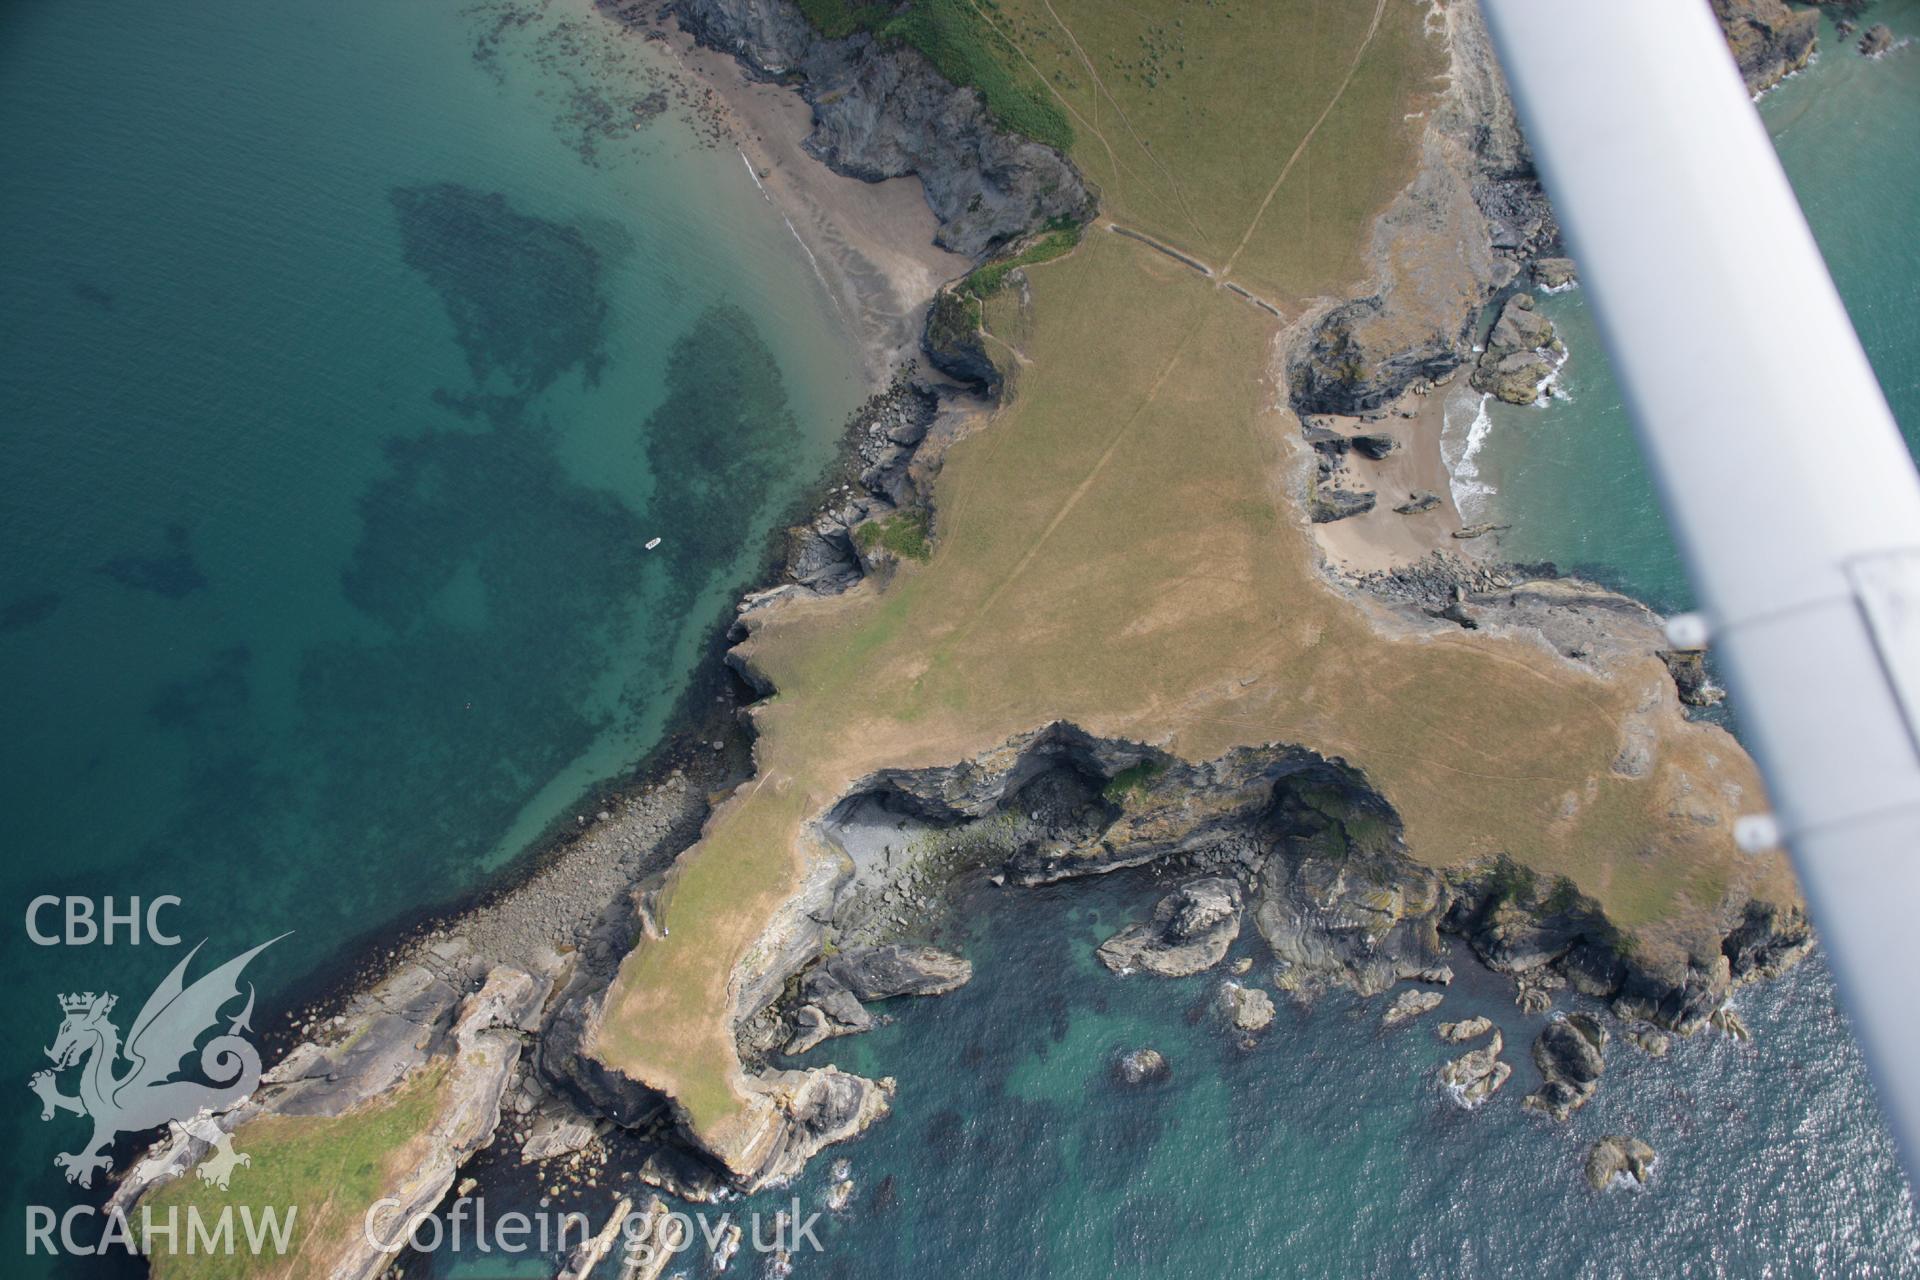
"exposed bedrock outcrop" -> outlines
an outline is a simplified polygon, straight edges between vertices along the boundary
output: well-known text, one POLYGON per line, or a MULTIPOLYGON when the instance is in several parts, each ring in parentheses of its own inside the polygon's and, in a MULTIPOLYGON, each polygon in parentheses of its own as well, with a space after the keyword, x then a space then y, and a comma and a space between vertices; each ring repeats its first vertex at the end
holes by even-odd
POLYGON ((939 291, 928 309, 922 336, 922 348, 936 369, 957 381, 967 385, 989 399, 999 399, 1005 387, 1005 376, 987 348, 978 317, 978 303, 956 286, 949 285, 939 291))
POLYGON ((1610 1038, 1606 1028, 1591 1014, 1578 1013, 1551 1021, 1534 1042, 1533 1059, 1545 1082, 1524 1100, 1523 1107, 1546 1114, 1558 1121, 1565 1121, 1573 1111, 1585 1105, 1597 1090, 1606 1065, 1602 1051, 1610 1038))
POLYGON ((1525 261, 1558 249, 1559 229, 1539 184, 1476 5, 1455 3, 1444 11, 1451 63, 1450 88, 1430 115, 1418 173, 1374 226, 1370 256, 1379 271, 1366 295, 1338 304, 1315 318, 1288 360, 1290 401, 1297 413, 1366 413, 1383 407, 1419 381, 1441 379, 1467 362, 1477 310, 1517 277, 1525 261))
POLYGON ((1584 1170, 1590 1185, 1597 1191, 1606 1190, 1616 1185, 1643 1185, 1648 1181, 1657 1158, 1653 1148, 1640 1139, 1624 1135, 1606 1135, 1593 1145, 1585 1161, 1584 1170))
MULTIPOLYGON (((1613 1002, 1620 1017, 1690 1031, 1702 1026, 1737 984, 1793 962, 1811 941, 1799 909, 1764 903, 1727 904, 1723 930, 1688 955, 1643 956, 1571 883, 1538 877, 1500 856, 1442 868, 1422 864, 1405 845, 1398 815, 1361 772, 1341 760, 1285 744, 1234 748, 1213 761, 1187 762, 1143 743, 1097 736, 1056 721, 972 759, 932 768, 877 770, 819 818, 814 833, 845 857, 819 859, 735 975, 734 1024, 754 1119, 703 1151, 735 1188, 755 1188, 795 1173, 813 1153, 885 1114, 893 1087, 830 1068, 779 1070, 776 1059, 873 1024, 865 1001, 948 990, 971 974, 964 959, 914 945, 916 931, 958 901, 952 886, 997 883, 1012 891, 1153 864, 1178 877, 1176 887, 1105 948, 1126 967, 1188 973, 1219 963, 1248 913, 1267 946, 1272 985, 1305 997, 1336 986, 1375 995, 1402 981, 1448 982, 1448 937, 1462 938, 1490 967, 1546 989, 1565 985, 1613 1002)), ((571 1074, 575 1091, 629 1117, 667 1103, 635 1085, 571 1074)), ((1496 1051, 1462 1059, 1455 1086, 1469 1100, 1487 1096, 1507 1078, 1496 1051)), ((589 1028, 599 1016, 591 996, 558 1022, 589 1028)), ((1568 1053, 1546 1055, 1575 1092, 1582 1074, 1568 1053)), ((682 1124, 681 1139, 695 1147, 707 1141, 682 1124)), ((559 1057, 591 1061, 560 1043, 559 1057)), ((1244 1025, 1265 1021, 1250 1007, 1244 1025)))
POLYGON ((1511 1076, 1512 1067, 1500 1058, 1504 1045, 1503 1036, 1495 1029, 1486 1044, 1446 1063, 1441 1069, 1440 1078, 1443 1085, 1454 1093, 1462 1104, 1469 1108, 1478 1106, 1501 1088, 1511 1076))
POLYGON ((975 90, 950 84, 918 51, 860 33, 840 40, 821 36, 791 0, 674 0, 672 8, 683 26, 702 43, 735 55, 752 74, 793 84, 812 108, 814 127, 805 147, 839 173, 870 181, 917 174, 941 226, 935 241, 949 250, 976 258, 1055 217, 1083 221, 1092 215, 1095 200, 1070 162, 1056 150, 998 127, 975 90))
POLYGON ((1819 15, 1816 9, 1792 9, 1782 0, 1709 0, 1715 15, 1725 32, 1730 49, 1750 92, 1758 93, 1778 83, 1786 75, 1805 67, 1816 45, 1819 15))
POLYGON ((1227 877, 1207 877, 1189 883, 1160 899, 1146 922, 1129 925, 1097 948, 1097 959, 1110 970, 1124 974, 1139 970, 1167 977, 1190 976, 1220 963, 1239 932, 1243 894, 1239 882, 1227 877))
POLYGON ((856 948, 833 955, 825 964, 826 971, 860 1001, 876 1001, 904 995, 941 995, 970 982, 973 968, 969 962, 933 947, 892 944, 856 948))
MULTIPOLYGON (((402 1229, 445 1198, 463 1161, 492 1138, 500 1122, 503 1095, 518 1066, 526 1037, 535 1030, 551 982, 503 964, 478 975, 454 972, 466 957, 443 957, 445 974, 426 964, 409 964, 359 998, 349 1016, 357 1033, 336 1040, 304 1042, 262 1077, 259 1089, 228 1111, 193 1123, 193 1133, 179 1126, 134 1164, 116 1188, 108 1206, 129 1214, 149 1190, 185 1174, 219 1142, 254 1118, 269 1115, 339 1117, 377 1107, 395 1091, 429 1071, 441 1071, 430 1142, 417 1163, 381 1186, 381 1194, 394 1205, 382 1222, 402 1229)), ((309 1260, 337 1280, 372 1280, 393 1261, 358 1224, 365 1206, 347 1203, 353 1227, 342 1231, 319 1231, 305 1243, 309 1260)))
POLYGON ((1533 296, 1521 292, 1509 297, 1489 334, 1485 347, 1470 378, 1473 386, 1511 404, 1524 405, 1534 402, 1557 367, 1565 351, 1550 320, 1538 311, 1533 296))

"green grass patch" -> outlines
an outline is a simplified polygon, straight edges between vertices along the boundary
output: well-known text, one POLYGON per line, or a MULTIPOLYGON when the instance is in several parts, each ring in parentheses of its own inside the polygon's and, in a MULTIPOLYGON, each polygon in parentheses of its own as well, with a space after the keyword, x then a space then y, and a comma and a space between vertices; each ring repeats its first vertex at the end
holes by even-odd
POLYGON ((1055 227, 1037 238, 1019 253, 987 263, 971 272, 961 283, 960 288, 982 302, 1004 287, 1009 274, 1016 269, 1036 265, 1062 257, 1079 244, 1082 229, 1076 223, 1055 227))
POLYGON ((891 7, 885 4, 850 4, 845 0, 797 0, 798 6, 811 25, 828 38, 841 39, 862 31, 877 31, 892 15, 891 7))
MULTIPOLYGON (((957 86, 979 90, 990 116, 1002 127, 1067 152, 1075 139, 1069 119, 1042 82, 1026 67, 1007 38, 989 26, 971 0, 918 0, 898 8, 885 4, 856 4, 843 0, 797 0, 803 14, 818 31, 831 38, 843 38, 864 30, 885 41, 907 44, 925 56, 945 79, 957 86)), ((995 0, 982 0, 990 10, 995 0)))
POLYGON ((974 335, 982 326, 983 318, 980 298, 956 289, 944 289, 936 295, 928 320, 928 342, 937 349, 955 349, 971 343, 974 335))
POLYGON ((226 1192, 189 1173, 163 1187, 146 1202, 157 1223, 174 1209, 181 1228, 172 1253, 162 1248, 150 1260, 154 1280, 236 1280, 268 1274, 318 1278, 330 1242, 363 1230, 363 1215, 388 1190, 388 1160, 429 1128, 439 1105, 438 1091, 447 1071, 444 1062, 415 1076, 378 1105, 337 1117, 268 1115, 244 1124, 234 1135, 234 1148, 250 1157, 250 1163, 234 1169, 226 1192), (293 1217, 288 1255, 252 1253, 245 1238, 243 1209, 257 1221, 267 1212, 293 1217), (236 1245, 233 1251, 187 1253, 185 1239, 190 1206, 210 1228, 230 1206, 236 1245))
POLYGON ((931 558, 931 547, 929 542, 930 516, 924 509, 914 509, 896 513, 883 519, 870 521, 857 527, 853 535, 859 550, 870 554, 877 549, 883 549, 901 558, 924 563, 931 558))
POLYGON ((1121 771, 1108 780, 1102 788, 1102 797, 1111 803, 1121 803, 1144 795, 1151 783, 1167 769, 1166 762, 1155 760, 1144 760, 1121 771))

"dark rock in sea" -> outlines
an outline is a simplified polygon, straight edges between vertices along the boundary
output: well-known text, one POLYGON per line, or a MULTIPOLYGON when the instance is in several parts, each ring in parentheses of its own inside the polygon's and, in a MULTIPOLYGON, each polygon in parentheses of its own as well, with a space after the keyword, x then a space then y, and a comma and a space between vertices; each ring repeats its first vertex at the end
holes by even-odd
POLYGON ((1552 374, 1556 355, 1563 350, 1551 322, 1537 311, 1531 294, 1520 293, 1509 298, 1488 337, 1487 343, 1470 378, 1471 386, 1515 405, 1531 404, 1538 396, 1541 387, 1552 374))
POLYGON ((1858 48, 1861 54, 1871 57, 1882 55, 1894 47, 1894 36, 1889 26, 1883 23, 1877 23, 1867 28, 1858 44, 1858 48))
POLYGON ((1323 485, 1316 485, 1310 501, 1310 515, 1313 523, 1330 523, 1364 513, 1373 509, 1377 497, 1374 492, 1342 489, 1323 485))
POLYGON ((1731 1038, 1744 1042, 1752 1040, 1752 1033, 1736 1010, 1731 1005, 1723 1005, 1709 1016, 1709 1024, 1731 1038))
POLYGON ((1627 1038, 1650 1057, 1659 1058, 1665 1057, 1671 1047, 1671 1037, 1667 1034, 1651 1027, 1641 1027, 1627 1033, 1627 1038))
POLYGON ((50 617, 58 608, 63 598, 60 594, 52 592, 38 592, 12 599, 0 608, 0 634, 26 629, 50 617))
POLYGON ((1585 1163, 1585 1175, 1596 1192, 1626 1181, 1641 1185, 1647 1182, 1657 1157, 1651 1146, 1636 1138, 1622 1135, 1608 1135, 1597 1141, 1590 1150, 1585 1163))
POLYGON ((1076 170, 1057 150, 996 126, 977 90, 952 85, 924 56, 902 41, 879 40, 863 32, 838 40, 821 35, 796 5, 783 0, 675 0, 673 8, 681 23, 699 42, 735 55, 751 74, 793 84, 813 109, 813 127, 806 149, 838 172, 870 182, 917 174, 940 225, 935 241, 954 252, 976 258, 1053 219, 1084 221, 1091 217, 1096 203, 1076 170))
POLYGON ((1237 881, 1223 877, 1212 877, 1192 882, 1163 897, 1154 908, 1149 922, 1130 926, 1100 945, 1096 956, 1109 969, 1123 973, 1138 969, 1168 977, 1188 976, 1220 963, 1239 931, 1243 892, 1237 881))
POLYGON ((1171 1078, 1171 1066, 1158 1050, 1149 1047, 1132 1050, 1121 1055, 1114 1064, 1114 1077, 1123 1086, 1134 1088, 1165 1082, 1171 1078))
POLYGON ((1817 10, 1793 10, 1782 0, 1710 0, 1711 6, 1726 35, 1727 41, 1749 91, 1756 93, 1771 87, 1789 74, 1805 67, 1816 45, 1819 17, 1817 10))
POLYGON ((1697 707, 1712 706, 1722 701, 1725 695, 1723 690, 1711 683, 1705 665, 1704 650, 1663 650, 1656 651, 1671 674, 1681 701, 1687 705, 1697 707))
POLYGON ((1398 447, 1398 441, 1390 434, 1383 432, 1374 432, 1355 435, 1351 439, 1352 449, 1369 459, 1381 460, 1398 447))
POLYGON ((1728 961, 1729 977, 1736 982, 1775 976, 1797 963, 1813 947, 1814 935, 1803 910, 1754 901, 1747 904, 1740 922, 1722 941, 1721 951, 1728 961))
POLYGON ((1571 259, 1562 257, 1541 257, 1534 260, 1531 267, 1534 278, 1541 287, 1548 289, 1561 289, 1575 282, 1576 276, 1575 264, 1571 259))
POLYGON ((1499 1058, 1505 1044, 1501 1033, 1496 1029, 1487 1044, 1448 1062, 1441 1069, 1440 1077, 1442 1084, 1454 1091, 1463 1105, 1469 1108, 1479 1105, 1502 1087, 1511 1076, 1512 1067, 1499 1058))
POLYGON ((1451 1043, 1462 1043, 1476 1039, 1493 1029, 1493 1022, 1484 1016, 1476 1016, 1461 1021, 1453 1022, 1442 1022, 1436 1030, 1441 1039, 1451 1043))
POLYGON ((1222 984, 1219 991, 1219 1005, 1222 1013, 1237 1030, 1250 1033, 1263 1031, 1274 1021, 1275 1007, 1272 998, 1262 989, 1231 981, 1222 984))
POLYGON ((99 566, 99 572, 131 588, 148 591, 170 599, 180 599, 206 587, 208 581, 197 565, 191 552, 188 532, 184 525, 174 524, 166 529, 168 552, 158 555, 122 554, 99 566))
POLYGON ((1382 1016, 1382 1027, 1390 1028, 1422 1015, 1439 1006, 1445 997, 1439 992, 1410 989, 1398 995, 1382 1016))
POLYGON ((859 1001, 876 1001, 903 995, 940 995, 958 988, 971 979, 973 969, 969 961, 931 947, 894 944, 854 948, 833 955, 826 963, 827 972, 859 1001))
POLYGON ((1591 1014, 1576 1013, 1549 1023, 1536 1040, 1533 1049, 1534 1060, 1546 1082, 1524 1100, 1523 1107, 1550 1115, 1555 1121, 1565 1121, 1573 1111, 1585 1105, 1596 1091, 1606 1064, 1601 1051, 1609 1038, 1605 1029, 1591 1014))
POLYGON ((1396 513, 1405 515, 1423 513, 1442 506, 1442 499, 1431 491, 1417 490, 1410 494, 1406 502, 1396 505, 1393 509, 1396 513))

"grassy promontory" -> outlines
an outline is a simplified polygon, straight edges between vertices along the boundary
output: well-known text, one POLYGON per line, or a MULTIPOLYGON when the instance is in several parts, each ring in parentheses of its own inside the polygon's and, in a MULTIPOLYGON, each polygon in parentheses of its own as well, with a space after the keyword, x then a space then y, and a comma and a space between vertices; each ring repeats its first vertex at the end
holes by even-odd
POLYGON ((1720 729, 1686 723, 1655 656, 1607 680, 1526 637, 1386 626, 1322 579, 1301 506, 1304 462, 1278 380, 1282 329, 1317 297, 1350 291, 1364 278, 1370 221, 1414 175, 1421 127, 1446 65, 1425 6, 1399 0, 1364 6, 1317 3, 1110 6, 1089 0, 1002 0, 973 14, 1042 78, 1075 127, 1073 158, 1102 185, 1106 214, 1210 266, 1209 277, 1138 241, 1092 230, 1074 254, 1028 267, 1029 291, 993 290, 982 303, 989 328, 1020 349, 1021 393, 947 454, 935 496, 939 531, 929 560, 839 599, 791 602, 762 616, 744 654, 780 691, 757 709, 759 778, 727 802, 671 874, 661 902, 666 933, 630 953, 609 996, 595 1051, 613 1068, 675 1097, 703 1142, 751 1160, 771 1105, 737 1062, 732 1023, 737 973, 821 849, 809 824, 867 772, 960 761, 1056 718, 1204 761, 1240 744, 1294 743, 1355 765, 1400 813, 1412 856, 1437 867, 1503 854, 1532 874, 1593 898, 1642 951, 1687 955, 1730 896, 1794 893, 1780 861, 1744 859, 1730 841, 1731 816, 1762 801, 1752 764, 1720 729), (1222 284, 1230 280, 1276 306, 1281 320, 1222 284), (1619 767, 1630 751, 1651 743, 1646 769, 1619 767))

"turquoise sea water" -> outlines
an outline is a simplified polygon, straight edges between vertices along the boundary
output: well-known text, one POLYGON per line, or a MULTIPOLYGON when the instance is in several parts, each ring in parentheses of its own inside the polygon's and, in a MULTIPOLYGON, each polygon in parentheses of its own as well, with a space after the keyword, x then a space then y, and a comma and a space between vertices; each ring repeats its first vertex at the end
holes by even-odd
POLYGON ((0 670, 0 884, 10 933, 1 1074, 19 1093, 0 1113, 10 1205, 64 1193, 49 1161, 83 1136, 73 1116, 43 1124, 23 1085, 59 1022, 58 992, 116 990, 126 1021, 179 955, 153 946, 29 946, 22 919, 35 894, 183 898, 163 923, 219 959, 292 928, 250 973, 271 994, 364 931, 471 888, 652 746, 705 638, 757 564, 768 529, 824 464, 862 387, 851 344, 806 258, 731 149, 708 149, 648 46, 576 3, 215 0, 171 6, 28 0, 0 13, 0 670))
MULTIPOLYGON (((1823 19, 1821 50, 1812 66, 1764 95, 1760 110, 1908 444, 1920 450, 1920 245, 1913 212, 1920 199, 1920 150, 1911 141, 1920 113, 1920 51, 1910 45, 1880 59, 1865 59, 1823 19)), ((1490 400, 1466 476, 1455 476, 1467 520, 1489 519, 1514 525, 1502 538, 1503 553, 1517 560, 1545 560, 1630 591, 1667 610, 1688 607, 1691 596, 1584 298, 1578 290, 1540 299, 1570 349, 1557 393, 1544 408, 1514 407, 1490 400)), ((1455 459, 1464 452, 1481 404, 1470 392, 1449 401, 1448 448, 1455 459)), ((1875 6, 1868 21, 1885 21, 1901 36, 1920 34, 1920 2, 1891 0, 1875 6)))

